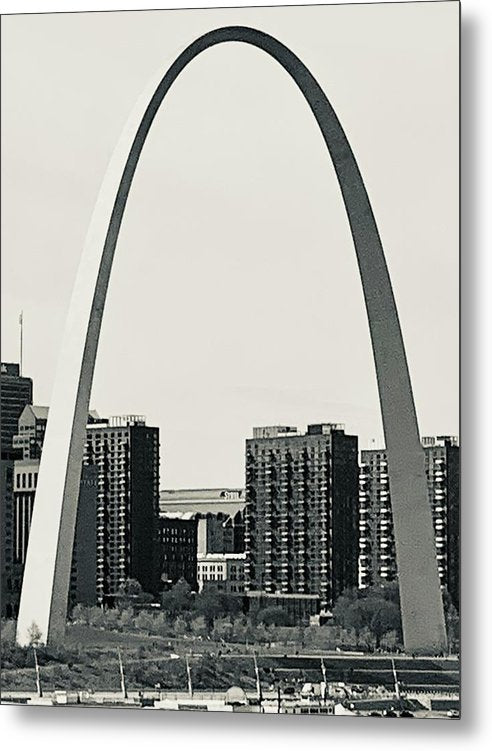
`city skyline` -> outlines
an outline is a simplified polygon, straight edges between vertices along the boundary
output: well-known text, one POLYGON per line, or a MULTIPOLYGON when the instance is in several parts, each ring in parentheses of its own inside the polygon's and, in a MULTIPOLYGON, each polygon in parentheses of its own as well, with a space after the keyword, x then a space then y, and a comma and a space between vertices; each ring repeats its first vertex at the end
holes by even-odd
MULTIPOLYGON (((189 490, 194 491, 212 489, 229 489, 233 488, 244 491, 244 466, 241 481, 234 484, 221 482, 205 485, 196 485, 184 484, 172 486, 161 477, 159 488, 161 492, 168 491, 180 491, 189 490)), ((339 426, 342 430, 346 430, 346 424, 342 422, 336 423, 334 421, 317 419, 319 420, 305 421, 293 426, 289 424, 289 430, 294 431, 292 435, 302 436, 303 430, 307 430, 310 425, 318 424, 335 425, 339 426)), ((135 416, 127 410, 117 415, 108 415, 96 407, 91 409, 88 416, 90 422, 98 422, 94 416, 98 414, 102 421, 112 420, 135 416)), ((278 428, 283 428, 287 426, 286 421, 272 425, 265 423, 261 425, 251 425, 248 433, 243 436, 243 448, 249 440, 253 438, 255 430, 278 428)), ((363 445, 359 443, 357 451, 360 465, 362 453, 370 451, 385 451, 384 441, 379 445, 363 445)), ((446 434, 442 431, 435 431, 430 435, 420 435, 423 442, 430 439, 451 438, 457 438, 459 443, 459 434, 446 434)), ((31 406, 49 411, 49 405, 40 405, 34 400, 31 406)), ((161 431, 163 426, 148 423, 149 427, 154 427, 161 431)), ((147 422, 147 415, 139 415, 137 416, 147 422)), ((359 435, 356 430, 351 433, 359 438, 359 435)), ((244 461, 244 450, 241 459, 244 461)), ((30 378, 25 373, 23 377, 30 378)), ((33 391, 36 386, 33 382, 33 391)), ((10 365, 19 363, 7 363, 10 365)))
MULTIPOLYGON (((213 49, 173 94, 167 114, 157 125, 134 185, 109 295, 91 404, 102 414, 141 413, 161 429, 163 487, 235 486, 243 483, 244 440, 254 425, 343 422, 364 448, 383 447, 377 392, 360 282, 333 175, 329 177, 314 126, 281 72, 239 47, 224 55, 213 49), (142 275, 138 258, 145 252, 151 271, 142 275), (241 204, 251 200, 250 221, 245 224, 241 204), (269 105, 270 90, 276 90, 278 116, 269 105), (292 207, 300 202, 301 219, 293 219, 292 207), (245 73, 246 64, 253 67, 257 78, 245 73), (289 168, 272 179, 283 163, 289 168)), ((348 41, 361 42, 350 7, 317 8, 310 22, 299 27, 295 7, 278 19, 272 9, 236 9, 196 14, 191 34, 237 18, 279 35, 299 54, 310 45, 309 62, 340 112, 373 199, 399 308, 422 435, 458 434, 457 211, 455 136, 457 91, 449 68, 458 62, 453 45, 435 44, 435 33, 454 21, 453 3, 425 9, 425 27, 420 23, 417 5, 390 21, 394 43, 368 60, 348 41), (418 107, 429 113, 426 123, 419 122, 418 107), (422 181, 422 171, 430 162, 433 171, 422 181), (384 54, 391 54, 392 71, 388 71, 384 54), (315 23, 326 15, 328 27, 315 23)), ((4 360, 18 360, 18 314, 24 309, 25 333, 24 373, 35 380, 34 403, 48 404, 69 294, 60 283, 55 300, 52 291, 53 266, 71 288, 93 197, 136 90, 156 67, 162 67, 166 35, 181 39, 187 18, 147 13, 136 16, 147 45, 134 60, 122 41, 104 51, 105 19, 79 19, 93 40, 94 60, 78 59, 80 40, 69 17, 61 16, 38 36, 42 16, 7 18, 4 54, 11 67, 3 96, 6 103, 4 189, 4 360), (54 110, 43 109, 36 123, 38 139, 28 139, 34 118, 16 115, 23 93, 22 70, 35 53, 39 58, 39 90, 25 107, 39 107, 38 96, 51 98, 54 110), (66 118, 54 126, 59 92, 66 89, 66 75, 71 74, 66 118), (49 168, 42 151, 51 131, 59 139, 49 168), (39 179, 28 181, 30 201, 25 205, 25 182, 16 177, 33 164, 39 179), (27 262, 33 267, 34 284, 22 272, 27 262), (66 73, 57 65, 60 54, 67 60, 66 73), (97 137, 90 124, 93 120, 103 129, 97 137), (21 222, 21 206, 31 220, 21 222)), ((361 7, 375 43, 384 30, 378 10, 361 7)), ((122 13, 113 39, 125 40, 135 19, 122 13)))

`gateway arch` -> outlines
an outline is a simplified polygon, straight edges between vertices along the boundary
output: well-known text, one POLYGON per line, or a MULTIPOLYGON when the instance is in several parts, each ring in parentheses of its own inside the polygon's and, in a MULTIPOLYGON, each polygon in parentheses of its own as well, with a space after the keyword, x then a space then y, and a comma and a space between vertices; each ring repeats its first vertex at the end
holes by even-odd
POLYGON ((428 500, 424 461, 407 362, 393 291, 378 230, 361 174, 345 133, 327 97, 309 70, 294 53, 270 35, 248 27, 231 26, 213 30, 197 39, 181 53, 162 78, 156 80, 143 95, 129 119, 110 164, 96 204, 77 275, 58 364, 38 480, 17 625, 17 641, 28 645, 33 622, 40 629, 42 642, 54 642, 64 637, 77 505, 89 402, 99 337, 109 279, 122 219, 139 158, 156 113, 180 72, 201 52, 224 42, 240 42, 255 46, 275 59, 295 81, 315 117, 331 157, 345 205, 357 257, 370 330, 388 458, 405 649, 409 652, 433 654, 446 649, 446 634, 436 558, 432 517, 428 500))

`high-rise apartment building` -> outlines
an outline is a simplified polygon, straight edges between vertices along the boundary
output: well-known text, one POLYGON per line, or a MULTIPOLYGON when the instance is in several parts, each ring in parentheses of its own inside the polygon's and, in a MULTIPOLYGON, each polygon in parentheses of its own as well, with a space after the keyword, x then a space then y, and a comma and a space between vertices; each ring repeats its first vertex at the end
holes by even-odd
POLYGON ((1 362, 1 454, 3 459, 16 458, 13 448, 13 437, 17 434, 19 418, 26 404, 32 404, 33 390, 32 380, 20 375, 19 365, 15 363, 5 363, 1 362))
MULTIPOLYGON (((387 455, 384 449, 362 450, 359 488, 360 544, 359 571, 359 585, 363 588, 397 579, 397 568, 387 455)), ((429 501, 432 511, 436 545, 436 554, 441 587, 447 589, 454 605, 459 608, 459 445, 456 437, 442 436, 435 438, 422 438, 422 444, 424 449, 429 501)))
POLYGON ((101 420, 88 425, 84 464, 95 465, 99 468, 97 517, 97 580, 98 602, 112 604, 120 586, 129 578, 138 580, 145 592, 154 593, 158 590, 159 574, 158 546, 157 542, 159 509, 159 429, 146 425, 144 416, 129 415, 101 420))
POLYGON ((335 424, 309 425, 305 434, 298 433, 295 427, 254 428, 252 439, 246 440, 245 581, 247 590, 283 594, 318 595, 321 607, 331 606, 341 592, 348 587, 357 586, 358 558, 358 437, 345 434, 343 425, 335 424))

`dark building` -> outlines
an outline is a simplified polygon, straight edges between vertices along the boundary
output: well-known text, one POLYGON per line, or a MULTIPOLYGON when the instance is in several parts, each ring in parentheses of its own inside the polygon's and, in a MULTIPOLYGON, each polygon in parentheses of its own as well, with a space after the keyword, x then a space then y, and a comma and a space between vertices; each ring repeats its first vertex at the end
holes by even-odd
POLYGON ((157 594, 159 582, 158 560, 159 476, 159 428, 147 427, 142 416, 130 415, 101 420, 88 425, 84 464, 97 466, 99 471, 97 517, 97 579, 98 603, 112 604, 119 587, 128 579, 137 579, 145 592, 157 594))
POLYGON ((358 437, 345 435, 343 426, 335 424, 308 425, 307 434, 301 434, 293 427, 254 428, 253 438, 246 441, 245 574, 247 590, 278 594, 318 595, 321 608, 330 606, 345 588, 357 585, 358 563, 358 437))
MULTIPOLYGON (((359 583, 362 588, 375 584, 379 584, 397 579, 397 566, 387 456, 385 449, 361 451, 361 461, 359 498, 360 534, 359 583)), ((423 438, 429 502, 431 504, 435 536, 437 561, 441 587, 447 590, 454 605, 459 609, 459 447, 456 437, 443 436, 435 438, 423 438)))
POLYGON ((0 579, 1 589, 1 617, 13 617, 16 603, 16 598, 14 586, 15 580, 13 553, 14 549, 13 532, 13 484, 14 464, 13 460, 1 458, 0 464, 1 516, 0 522, 1 534, 0 556, 1 562, 1 575, 0 579))
POLYGON ((180 514, 164 514, 159 517, 159 543, 161 582, 164 589, 168 589, 178 582, 181 578, 185 579, 194 591, 198 590, 197 573, 197 540, 198 520, 196 515, 189 512, 180 514))
POLYGON ((197 513, 198 521, 198 553, 203 555, 209 553, 240 553, 244 552, 244 520, 242 511, 237 511, 233 514, 223 513, 197 513))
POLYGON ((17 434, 19 418, 26 404, 32 404, 33 390, 32 380, 20 375, 19 365, 15 363, 5 363, 1 362, 1 454, 4 459, 17 458, 13 449, 13 437, 17 434))
POLYGON ((13 446, 13 440, 18 428, 18 420, 25 406, 32 403, 33 388, 32 379, 20 376, 20 369, 18 363, 7 363, 1 362, 1 465, 0 469, 1 477, 0 521, 1 529, 1 569, 0 573, 1 585, 1 613, 3 617, 12 617, 16 608, 17 598, 15 584, 18 578, 18 574, 14 561, 14 529, 13 525, 14 513, 13 485, 14 481, 14 459, 19 458, 19 453, 13 446))
POLYGON ((308 625, 310 621, 310 617, 316 615, 320 612, 320 599, 318 595, 293 594, 275 594, 250 591, 246 593, 246 610, 251 614, 257 613, 261 610, 267 608, 280 608, 286 612, 292 625, 308 625))
POLYGON ((79 498, 72 561, 70 593, 70 607, 79 604, 90 606, 97 606, 97 512, 99 471, 97 466, 82 466, 79 498))

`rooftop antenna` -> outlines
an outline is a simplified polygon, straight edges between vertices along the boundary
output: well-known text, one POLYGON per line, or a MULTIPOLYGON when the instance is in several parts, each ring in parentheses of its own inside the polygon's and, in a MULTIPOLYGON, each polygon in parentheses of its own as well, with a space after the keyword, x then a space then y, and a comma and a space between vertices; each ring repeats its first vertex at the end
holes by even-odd
POLYGON ((20 336, 20 374, 22 377, 23 369, 23 312, 22 309, 19 316, 20 336))

